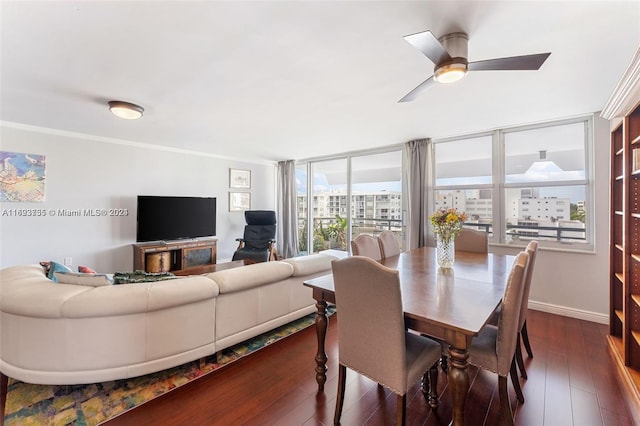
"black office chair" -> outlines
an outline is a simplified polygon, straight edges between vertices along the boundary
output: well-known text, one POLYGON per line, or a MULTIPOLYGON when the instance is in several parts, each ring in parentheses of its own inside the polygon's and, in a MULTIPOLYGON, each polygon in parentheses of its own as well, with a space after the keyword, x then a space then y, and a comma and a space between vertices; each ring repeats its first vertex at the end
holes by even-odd
POLYGON ((257 262, 264 262, 272 260, 276 260, 275 240, 276 232, 276 218, 275 211, 259 210, 246 210, 245 215, 246 226, 245 225, 243 238, 237 238, 236 241, 239 241, 239 245, 231 260, 239 260, 248 259, 257 262))

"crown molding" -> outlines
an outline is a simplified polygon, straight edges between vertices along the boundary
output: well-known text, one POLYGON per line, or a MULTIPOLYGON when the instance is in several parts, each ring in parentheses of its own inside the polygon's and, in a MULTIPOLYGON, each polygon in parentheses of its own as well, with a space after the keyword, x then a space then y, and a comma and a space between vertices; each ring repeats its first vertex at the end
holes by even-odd
POLYGON ((637 97, 631 96, 635 93, 640 93, 640 45, 634 55, 630 63, 606 104, 601 113, 601 116, 606 119, 611 120, 617 117, 622 117, 637 101, 637 97))
POLYGON ((14 122, 0 120, 0 128, 8 128, 56 136, 60 136, 77 139, 88 140, 96 142, 113 144, 152 150, 172 152, 182 154, 213 158, 230 161, 254 164, 273 165, 277 165, 277 161, 256 159, 245 159, 186 149, 121 139, 100 136, 63 130, 37 126, 14 122))

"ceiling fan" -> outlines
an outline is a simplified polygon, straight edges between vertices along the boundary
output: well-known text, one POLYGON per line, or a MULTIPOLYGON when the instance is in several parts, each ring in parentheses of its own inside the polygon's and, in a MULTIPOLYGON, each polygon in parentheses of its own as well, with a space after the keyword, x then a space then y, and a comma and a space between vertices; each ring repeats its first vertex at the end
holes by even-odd
POLYGON ((467 61, 468 43, 468 34, 461 32, 455 32, 436 38, 432 32, 428 30, 423 32, 405 36, 404 39, 419 50, 435 64, 434 74, 397 102, 406 102, 414 100, 418 95, 435 82, 442 83, 450 83, 458 80, 465 76, 468 71, 515 70, 538 70, 551 53, 544 53, 500 58, 471 62, 467 61))

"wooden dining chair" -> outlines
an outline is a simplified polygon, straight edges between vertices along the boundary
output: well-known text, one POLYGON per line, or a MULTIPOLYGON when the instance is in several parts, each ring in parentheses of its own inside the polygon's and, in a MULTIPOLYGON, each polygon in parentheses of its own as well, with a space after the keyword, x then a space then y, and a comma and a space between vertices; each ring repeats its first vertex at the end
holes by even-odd
POLYGON ((499 394, 502 419, 510 425, 513 425, 513 416, 509 402, 507 377, 511 376, 519 403, 524 403, 524 398, 517 379, 515 354, 520 313, 523 300, 524 284, 530 256, 525 252, 520 252, 517 256, 511 270, 501 305, 501 313, 497 327, 485 326, 477 337, 473 339, 469 352, 468 364, 494 372, 499 375, 499 394))
POLYGON ((404 319, 399 272, 384 266, 367 257, 354 256, 332 262, 338 320, 338 345, 339 371, 334 424, 339 424, 344 402, 347 367, 377 382, 397 394, 396 403, 397 407, 396 424, 405 425, 407 391, 422 375, 423 383, 423 394, 433 409, 437 408, 437 363, 441 353, 440 344, 422 336, 406 331, 404 319))
POLYGON ((361 234, 354 238, 351 243, 352 254, 362 256, 368 257, 379 262, 382 258, 382 256, 379 243, 377 238, 367 234, 361 234))
POLYGON ((466 228, 461 230, 461 231, 455 239, 455 251, 460 251, 480 253, 488 253, 488 234, 485 232, 466 228))
POLYGON ((398 240, 394 233, 388 230, 384 230, 378 237, 378 241, 380 248, 382 258, 386 258, 394 256, 400 254, 400 248, 398 240))

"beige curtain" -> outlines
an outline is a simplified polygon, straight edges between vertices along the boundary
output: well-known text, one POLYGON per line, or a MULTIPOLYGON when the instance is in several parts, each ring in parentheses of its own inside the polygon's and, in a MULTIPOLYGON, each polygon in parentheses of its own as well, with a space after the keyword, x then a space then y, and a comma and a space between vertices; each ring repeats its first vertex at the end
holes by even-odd
POLYGON ((279 255, 284 258, 288 258, 295 257, 298 253, 297 214, 297 197, 295 171, 295 162, 292 160, 278 162, 277 169, 277 198, 278 202, 277 215, 277 232, 276 245, 279 255))
POLYGON ((429 208, 428 203, 428 166, 431 162, 431 139, 420 139, 410 141, 405 144, 404 150, 406 167, 405 170, 405 177, 407 185, 408 204, 408 210, 406 228, 407 235, 406 236, 407 249, 413 249, 427 245, 429 208))

